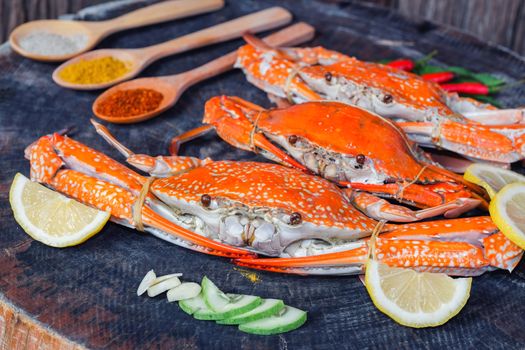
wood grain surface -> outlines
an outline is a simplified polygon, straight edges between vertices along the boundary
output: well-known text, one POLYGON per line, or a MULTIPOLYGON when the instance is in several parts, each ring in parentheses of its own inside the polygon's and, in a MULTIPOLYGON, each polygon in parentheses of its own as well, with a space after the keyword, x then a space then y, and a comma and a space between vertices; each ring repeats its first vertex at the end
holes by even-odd
POLYGON ((19 349, 35 350, 40 349, 75 350, 82 350, 86 348, 69 340, 58 334, 47 326, 41 324, 33 318, 28 316, 21 310, 15 307, 8 302, 0 299, 0 349, 10 350, 19 349))
MULTIPOLYGON (((11 322, 29 322, 31 330, 41 327, 73 344, 92 349, 430 349, 457 348, 494 349, 525 349, 525 262, 521 263, 512 274, 505 271, 490 272, 474 279, 470 300, 462 312, 444 326, 431 329, 411 329, 397 325, 373 306, 365 289, 357 277, 305 277, 259 272, 260 282, 252 283, 227 260, 186 250, 145 234, 110 223, 97 235, 80 246, 64 249, 50 248, 30 239, 15 222, 8 201, 8 190, 16 172, 29 175, 29 164, 23 157, 23 148, 42 135, 68 127, 77 127, 73 137, 118 159, 124 160, 100 138, 90 126, 91 106, 99 92, 82 92, 63 89, 52 82, 51 75, 56 65, 31 61, 14 54, 6 44, 0 47, 0 204, 0 300, 18 313, 16 317, 2 316, 10 320, 0 330, 12 327, 11 322), (308 311, 308 321, 301 329, 279 336, 257 336, 241 333, 236 328, 192 319, 161 296, 155 298, 137 297, 135 291, 143 275, 152 267, 159 275, 183 271, 185 281, 200 281, 205 274, 225 291, 283 299, 287 303, 308 311)), ((424 21, 412 22, 387 10, 353 4, 332 4, 316 1, 243 0, 229 3, 222 11, 116 34, 103 41, 99 47, 139 47, 161 42, 260 9, 282 4, 294 13, 296 21, 305 21, 315 26, 319 32, 311 45, 322 45, 369 61, 404 56, 417 59, 436 49, 440 51, 433 63, 465 66, 475 70, 493 73, 511 82, 525 75, 525 59, 459 32, 424 21)), ((233 71, 190 88, 176 106, 157 118, 135 125, 110 125, 110 130, 133 151, 155 155, 166 154, 171 137, 200 124, 205 100, 220 94, 236 95, 267 107, 271 106, 265 94, 249 84, 240 71, 233 71)), ((188 70, 231 51, 243 43, 238 40, 164 59, 147 68, 141 76, 167 75, 188 70)), ((229 146, 213 135, 183 146, 182 154, 217 159, 262 159, 229 146)), ((130 10, 126 4, 108 10, 104 7, 82 12, 79 18, 98 20, 115 16, 130 10)), ((498 97, 505 106, 525 105, 525 88, 521 86, 506 91, 498 97)), ((4 331, 0 349, 25 348, 25 343, 6 339, 4 331)), ((148 1, 140 1, 131 6, 140 6, 148 1)))
MULTIPOLYGON (((525 0, 363 0, 324 0, 328 2, 353 3, 370 3, 383 6, 400 13, 412 19, 422 18, 446 25, 458 28, 468 33, 475 35, 484 40, 505 46, 521 54, 525 54, 525 0)), ((75 12, 84 7, 106 2, 112 0, 0 0, 0 42, 5 41, 11 30, 17 25, 27 21, 45 18, 55 18, 62 14, 75 12)))

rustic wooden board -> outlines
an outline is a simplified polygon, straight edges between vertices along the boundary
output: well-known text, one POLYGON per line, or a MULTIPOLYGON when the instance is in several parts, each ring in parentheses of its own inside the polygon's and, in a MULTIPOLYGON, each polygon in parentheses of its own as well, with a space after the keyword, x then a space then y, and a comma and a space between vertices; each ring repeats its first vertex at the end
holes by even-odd
MULTIPOLYGON (((462 313, 443 327, 419 330, 399 326, 374 308, 363 286, 356 277, 306 277, 259 273, 260 283, 251 283, 226 260, 192 252, 114 224, 109 224, 100 234, 78 247, 59 250, 47 247, 30 239, 14 221, 8 202, 8 192, 11 181, 16 172, 28 173, 28 163, 23 158, 23 148, 40 136, 68 126, 77 126, 75 138, 120 159, 95 133, 88 123, 92 103, 98 93, 65 90, 53 84, 50 73, 57 65, 35 62, 19 57, 5 45, 0 48, 0 218, 2 230, 0 237, 0 300, 18 313, 18 319, 0 312, 0 336, 4 339, 14 320, 26 319, 34 323, 30 328, 47 329, 73 344, 98 349, 162 348, 177 349, 207 348, 279 349, 390 348, 437 348, 454 347, 485 349, 525 347, 525 268, 523 261, 512 274, 501 271, 488 273, 474 280, 471 298, 462 313), (152 299, 135 296, 136 284, 151 267, 161 274, 183 271, 187 280, 198 281, 206 274, 226 291, 283 299, 290 304, 309 311, 309 320, 305 326, 293 333, 267 337, 246 335, 234 328, 192 319, 162 297, 152 299)), ((320 44, 368 60, 402 56, 418 58, 437 48, 442 63, 454 64, 496 73, 510 80, 524 76, 525 60, 510 52, 486 45, 463 34, 439 27, 427 22, 413 23, 384 10, 356 5, 333 5, 307 0, 283 3, 295 14, 297 20, 306 20, 320 31, 312 45, 320 44)), ((158 118, 138 125, 109 126, 116 136, 135 151, 153 154, 165 154, 170 137, 200 124, 204 101, 218 94, 236 95, 269 107, 265 95, 247 83, 239 70, 197 85, 185 93, 177 106, 158 118)), ((138 47, 158 42, 259 9, 283 2, 275 0, 245 0, 233 3, 216 13, 114 35, 102 43, 100 47, 138 47)), ((241 40, 195 51, 191 54, 164 59, 145 70, 143 77, 184 71, 238 47, 241 40)), ((183 147, 183 154, 220 159, 257 159, 250 154, 231 148, 214 136, 183 147)), ((521 87, 504 92, 500 100, 507 105, 525 104, 525 89, 521 87)), ((81 17, 99 19, 122 13, 127 9, 117 7, 110 11, 99 10, 84 12, 81 17)), ((13 347, 0 340, 0 349, 13 347)))

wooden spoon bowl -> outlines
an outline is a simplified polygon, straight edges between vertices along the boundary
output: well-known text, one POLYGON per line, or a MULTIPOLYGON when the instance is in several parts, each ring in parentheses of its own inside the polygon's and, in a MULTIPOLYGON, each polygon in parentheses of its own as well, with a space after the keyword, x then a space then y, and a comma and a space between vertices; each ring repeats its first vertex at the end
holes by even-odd
POLYGON ((161 78, 149 77, 136 79, 117 85, 101 94, 93 105, 93 113, 100 118, 113 123, 126 124, 140 122, 154 117, 173 106, 180 96, 183 91, 173 88, 173 84, 169 79, 161 78), (150 89, 158 92, 162 94, 163 98, 158 107, 154 110, 137 115, 121 117, 110 116, 104 115, 98 111, 99 106, 108 98, 118 92, 132 89, 150 89))
POLYGON ((100 40, 113 33, 123 30, 190 16, 219 9, 224 6, 224 0, 173 0, 159 3, 142 8, 112 19, 98 22, 94 21, 50 20, 41 20, 24 23, 16 28, 10 35, 9 42, 14 51, 24 56, 35 60, 55 62, 67 60, 79 54, 92 49, 100 40), (21 39, 33 33, 41 33, 46 32, 72 38, 85 34, 87 41, 74 52, 61 55, 43 55, 25 50, 21 44, 21 39))
POLYGON ((9 40, 11 46, 15 51, 23 56, 42 61, 54 62, 66 60, 76 54, 87 51, 93 48, 99 41, 97 33, 92 23, 81 21, 49 20, 39 20, 22 24, 15 29, 11 34, 9 40), (38 32, 46 32, 55 34, 73 39, 73 41, 77 41, 75 37, 82 36, 86 38, 84 45, 79 45, 77 51, 71 53, 60 55, 43 55, 28 51, 23 48, 21 44, 21 39, 31 34, 38 32))
POLYGON ((53 80, 59 85, 68 88, 79 90, 90 90, 106 88, 116 83, 124 81, 132 78, 139 74, 146 62, 140 50, 132 49, 100 49, 83 54, 67 61, 56 68, 52 75, 53 80), (72 65, 84 60, 87 61, 106 57, 112 57, 121 61, 125 64, 128 70, 126 73, 116 79, 104 83, 86 84, 82 84, 66 81, 60 75, 62 70, 68 66, 72 65))

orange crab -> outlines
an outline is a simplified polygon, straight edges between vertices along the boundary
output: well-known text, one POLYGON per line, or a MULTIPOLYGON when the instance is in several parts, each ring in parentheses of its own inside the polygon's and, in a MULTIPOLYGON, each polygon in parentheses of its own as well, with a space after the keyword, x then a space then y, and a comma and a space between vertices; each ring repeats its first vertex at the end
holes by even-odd
POLYGON ((301 103, 307 101, 332 100, 359 106, 385 117, 396 121, 412 140, 422 145, 446 149, 473 159, 501 163, 510 163, 523 159, 525 155, 525 109, 499 110, 487 104, 482 104, 470 99, 447 93, 436 84, 411 73, 381 64, 366 62, 321 47, 307 48, 272 48, 250 34, 244 37, 249 43, 238 50, 237 67, 243 70, 249 82, 267 92, 275 102, 282 102, 284 98, 293 103, 301 103))
MULTIPOLYGON (((367 240, 358 240, 371 234, 378 222, 362 214, 352 206, 345 191, 324 179, 293 169, 274 164, 247 162, 201 160, 189 157, 154 157, 134 154, 116 141, 104 127, 95 123, 99 133, 127 157, 128 162, 164 178, 147 179, 105 155, 65 136, 57 134, 42 137, 28 148, 26 154, 31 163, 31 177, 67 195, 94 207, 111 212, 113 221, 127 226, 136 227, 144 226, 145 230, 172 243, 201 252, 238 259, 238 264, 282 272, 308 274, 360 274, 367 255, 367 240), (282 258, 258 259, 253 252, 282 258), (145 198, 143 205, 140 198, 145 198)), ((476 275, 495 268, 512 270, 520 260, 523 251, 505 238, 487 217, 480 217, 403 225, 386 225, 382 228, 377 247, 378 259, 393 266, 403 266, 458 275, 476 275)))
POLYGON ((358 107, 336 102, 309 102, 282 109, 267 110, 236 97, 221 96, 210 99, 206 104, 203 122, 209 125, 188 132, 172 140, 172 151, 176 152, 178 144, 214 128, 220 137, 235 147, 259 153, 274 161, 322 176, 343 186, 353 189, 352 197, 356 206, 372 218, 393 221, 413 221, 442 214, 448 217, 454 217, 479 205, 487 206, 485 190, 466 181, 462 177, 429 163, 418 147, 406 139, 405 135, 393 122, 358 107), (425 210, 413 211, 405 207, 390 203, 374 195, 393 199, 425 210))

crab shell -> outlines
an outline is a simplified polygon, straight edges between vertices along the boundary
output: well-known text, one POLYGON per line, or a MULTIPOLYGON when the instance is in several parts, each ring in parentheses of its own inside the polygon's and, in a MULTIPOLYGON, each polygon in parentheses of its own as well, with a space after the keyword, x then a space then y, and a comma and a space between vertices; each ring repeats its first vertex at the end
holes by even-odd
POLYGON ((223 242, 236 246, 245 246, 270 256, 281 256, 284 249, 295 241, 307 239, 334 240, 353 240, 370 235, 377 222, 369 218, 354 208, 345 194, 335 185, 323 179, 275 164, 249 162, 215 161, 180 174, 157 180, 153 183, 150 189, 158 198, 176 210, 197 217, 205 223, 204 233, 223 242))
POLYGON ((319 99, 335 100, 356 105, 390 118, 400 118, 416 121, 434 121, 438 117, 454 118, 458 120, 464 119, 447 106, 447 95, 435 83, 427 81, 414 74, 380 64, 366 62, 320 47, 307 48, 265 49, 251 45, 245 45, 239 49, 236 66, 244 70, 250 82, 270 93, 283 98, 290 97, 296 102, 312 101, 312 94, 317 94, 319 99), (290 75, 296 71, 295 76, 290 80, 290 75))
MULTIPOLYGON (((235 97, 214 97, 206 103, 204 122, 212 124, 223 139, 236 147, 254 151, 254 145, 250 144, 251 130, 255 130, 281 147, 295 159, 313 172, 333 181, 341 183, 351 182, 353 187, 377 185, 378 193, 383 185, 398 188, 401 184, 412 183, 413 189, 420 185, 428 189, 425 200, 410 202, 428 206, 441 204, 446 201, 458 198, 479 197, 485 194, 480 188, 465 183, 459 176, 419 160, 415 148, 392 122, 358 107, 338 102, 309 102, 282 109, 266 110, 235 97)), ((263 149, 262 154, 271 159, 276 159, 275 155, 263 149)))

